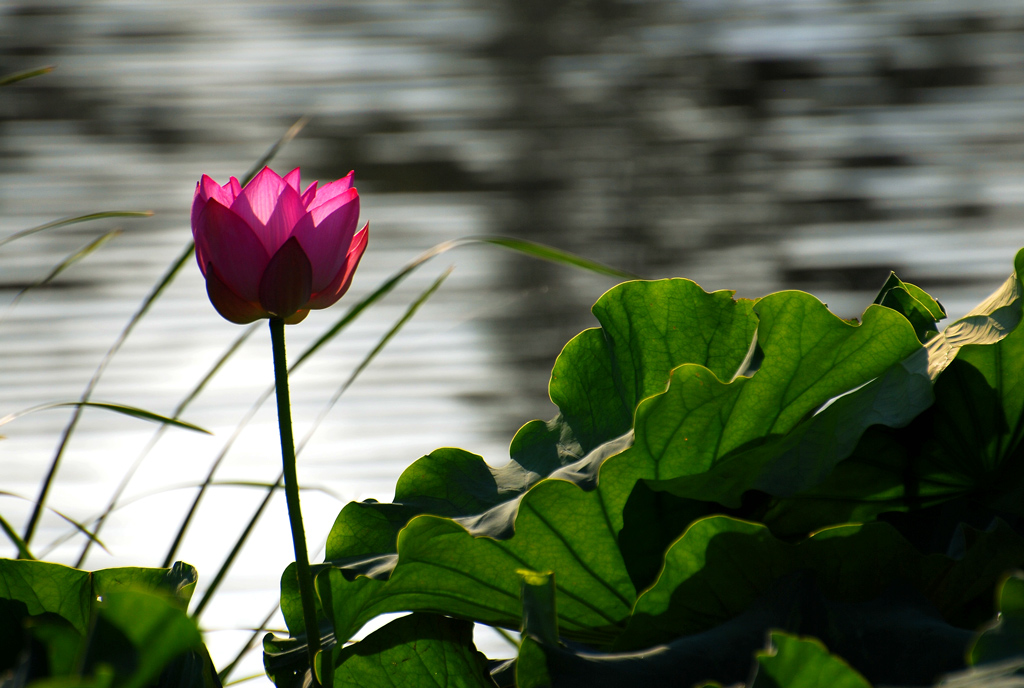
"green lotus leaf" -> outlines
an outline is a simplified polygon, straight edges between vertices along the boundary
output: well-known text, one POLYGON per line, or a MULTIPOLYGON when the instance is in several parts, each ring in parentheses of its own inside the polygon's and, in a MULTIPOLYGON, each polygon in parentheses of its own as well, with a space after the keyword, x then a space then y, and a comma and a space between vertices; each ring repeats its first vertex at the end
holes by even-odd
POLYGON ((472 623, 431 614, 411 614, 392 621, 363 640, 335 650, 333 688, 354 688, 366 686, 392 686, 404 688, 494 688, 489 676, 486 658, 475 648, 472 639, 472 623))
POLYGON ((999 615, 988 627, 982 630, 975 639, 968 653, 969 662, 973 665, 1024 658, 1024 576, 1019 571, 1004 580, 999 588, 998 597, 999 615))
POLYGON ((491 468, 481 457, 459 449, 440 449, 413 463, 398 480, 394 504, 363 503, 349 506, 339 515, 328 541, 327 560, 394 552, 396 533, 415 515, 427 513, 447 517, 475 516, 516 498, 556 470, 579 461, 596 448, 630 431, 637 404, 648 397, 665 391, 672 369, 684 363, 700 363, 724 379, 730 379, 745 361, 757 324, 750 300, 733 300, 731 291, 705 292, 689 279, 670 279, 651 282, 633 281, 616 286, 600 298, 592 310, 603 327, 586 330, 569 342, 555 363, 549 393, 562 412, 550 422, 530 421, 518 432, 511 445, 512 461, 499 468, 491 468))
POLYGON ((892 272, 875 299, 874 303, 893 309, 902 314, 913 325, 918 338, 923 344, 938 334, 937 323, 946 317, 946 311, 939 302, 915 285, 902 281, 892 272))
MULTIPOLYGON (((625 685, 700 685, 709 681, 722 685, 742 684, 750 674, 758 650, 763 648, 767 633, 782 631, 821 639, 872 681, 894 685, 924 685, 932 683, 938 675, 964 667, 964 650, 974 634, 948 624, 918 592, 897 582, 875 598, 853 602, 836 601, 825 595, 809 573, 794 572, 776 580, 737 617, 707 630, 675 638, 666 643, 631 652, 603 652, 549 642, 537 636, 525 636, 517 664, 518 685, 553 686, 557 688, 614 688, 625 685)), ((806 679, 821 667, 810 661, 806 679)), ((812 685, 833 685, 826 681, 812 685)))
POLYGON ((874 598, 899 580, 923 594, 946 621, 958 627, 972 629, 992 615, 992 592, 1004 571, 1024 565, 1024 539, 1002 521, 988 533, 964 529, 965 552, 957 559, 937 554, 922 554, 887 523, 838 526, 824 530, 795 545, 774 537, 765 525, 719 516, 699 520, 666 552, 664 568, 656 583, 639 596, 626 629, 613 646, 618 650, 636 650, 712 628, 742 613, 778 579, 797 571, 808 571, 828 598, 841 601, 860 601, 874 598))
MULTIPOLYGON (((0 559, 0 620, 8 631, 17 635, 20 626, 22 648, 28 633, 42 645, 30 645, 29 654, 19 655, 30 659, 39 646, 46 655, 47 675, 37 677, 62 681, 72 670, 86 673, 80 685, 106 685, 111 682, 122 688, 147 686, 165 670, 161 685, 220 686, 195 623, 184 612, 196 581, 195 568, 179 562, 169 569, 118 568, 89 572, 47 562, 0 559), (182 671, 190 661, 206 669, 198 673, 182 671)), ((10 669, 10 657, 3 661, 10 669)))
POLYGON ((68 621, 76 631, 84 636, 87 632, 93 594, 91 577, 88 573, 58 564, 25 560, 0 560, 0 598, 25 603, 28 614, 33 616, 49 612, 56 614, 68 621))
POLYGON ((785 633, 773 632, 770 636, 770 647, 768 651, 757 655, 757 671, 750 688, 817 688, 821 686, 830 686, 834 688, 871 688, 871 684, 838 656, 830 654, 825 646, 815 638, 793 636, 785 633))
POLYGON ((345 640, 370 619, 382 613, 408 610, 441 613, 517 630, 521 615, 519 570, 557 570, 559 625, 564 636, 586 642, 607 645, 622 631, 637 595, 625 566, 614 533, 602 526, 606 518, 600 502, 571 482, 550 479, 534 486, 519 505, 513 537, 500 540, 469 530, 453 520, 424 515, 414 518, 399 534, 397 560, 388 578, 373 578, 335 567, 316 578, 321 597, 330 594, 335 635, 345 640))
POLYGON ((802 292, 781 292, 759 300, 756 309, 760 319, 757 339, 765 358, 756 374, 724 383, 702 366, 686 365, 676 368, 668 391, 643 403, 637 413, 634 445, 629 451, 631 464, 647 466, 645 479, 657 481, 655 487, 689 498, 717 501, 728 506, 738 506, 745 490, 760 489, 775 494, 792 494, 820 482, 853 449, 860 435, 871 423, 886 422, 896 424, 909 420, 903 401, 913 399, 909 413, 919 412, 930 401, 923 376, 905 368, 903 362, 921 348, 906 319, 889 309, 874 305, 865 310, 862 325, 853 326, 830 313, 820 301, 802 292), (882 375, 878 385, 836 401, 839 408, 811 417, 823 404, 882 375), (832 441, 831 457, 816 450, 849 415, 856 421, 846 423, 839 441, 832 441))
POLYGON ((674 279, 651 282, 631 282, 612 289, 599 299, 592 310, 603 327, 585 331, 571 341, 556 361, 551 377, 550 396, 585 452, 631 429, 634 413, 641 401, 664 391, 671 370, 683 363, 700 363, 723 379, 731 379, 747 355, 757 322, 751 311, 752 301, 733 301, 732 292, 720 291, 709 294, 689 280, 674 279))
MULTIPOLYGON (((641 403, 634 446, 628 434, 597 447, 574 463, 561 467, 524 495, 500 488, 499 480, 484 481, 481 463, 453 449, 419 462, 412 468, 425 477, 425 489, 413 496, 414 481, 403 476, 400 493, 407 502, 425 498, 424 492, 433 490, 434 510, 451 513, 460 511, 452 494, 475 509, 503 498, 487 511, 454 519, 413 519, 400 534, 397 558, 380 550, 406 514, 392 518, 404 505, 348 505, 336 522, 328 549, 328 559, 336 568, 328 577, 334 604, 332 614, 338 639, 345 639, 374 615, 391 611, 434 611, 515 628, 519 617, 517 568, 558 571, 559 622, 567 637, 597 644, 612 642, 628 616, 639 584, 647 584, 651 565, 632 569, 625 564, 619 545, 626 505, 638 482, 670 479, 701 468, 687 453, 685 432, 692 432, 696 447, 708 442, 726 452, 789 430, 833 396, 870 380, 920 347, 906 319, 888 309, 874 306, 866 313, 864 324, 854 327, 833 316, 821 303, 804 293, 792 292, 767 297, 757 305, 762 319, 764 362, 754 377, 720 383, 712 369, 687 363, 673 370, 670 390, 641 403), (698 400, 696 416, 678 409, 703 392, 743 412, 732 425, 717 427, 698 400), (443 459, 459 470, 429 472, 443 459), (457 484, 460 476, 469 476, 475 492, 457 484), (680 445, 667 452, 659 442, 680 445), (701 439, 701 433, 719 433, 711 439, 701 439), (647 411, 652 405, 662 416, 647 411)), ((297 628, 297 590, 288 585, 283 602, 290 627, 297 628)), ((749 484, 711 491, 721 502, 736 499, 749 484)), ((647 390, 641 387, 630 398, 641 398, 647 390)), ((716 406, 715 417, 726 418, 716 406)))
POLYGON ((93 661, 113 664, 117 669, 121 663, 129 670, 118 684, 124 688, 142 688, 151 684, 170 662, 190 650, 205 650, 196 623, 165 596, 133 590, 106 592, 98 605, 98 615, 120 633, 106 635, 110 642, 97 644, 94 639, 89 651, 106 653, 104 657, 95 657, 93 661), (116 642, 121 637, 127 640, 128 644, 116 642))
MULTIPOLYGON (((902 429, 871 428, 847 460, 817 486, 773 505, 764 517, 778 533, 800 533, 843 520, 870 520, 883 512, 917 510, 955 500, 977 502, 997 511, 1024 515, 1024 463, 1020 459, 1024 436, 1024 328, 1021 322, 1020 285, 1015 274, 1004 287, 963 321, 987 323, 947 335, 956 323, 942 333, 951 344, 943 356, 956 356, 938 368, 931 340, 928 345, 931 370, 936 373, 934 405, 902 429)), ((1017 255, 1017 270, 1024 268, 1024 250, 1017 255)))
POLYGON ((930 339, 926 345, 929 357, 929 372, 933 378, 937 377, 957 355, 961 347, 969 345, 989 345, 997 343, 1018 326, 1022 316, 1022 304, 1021 299, 1024 294, 1024 285, 1021 280, 1024 275, 1024 248, 1016 254, 1014 261, 1014 273, 994 292, 965 316, 946 327, 939 335, 930 339))

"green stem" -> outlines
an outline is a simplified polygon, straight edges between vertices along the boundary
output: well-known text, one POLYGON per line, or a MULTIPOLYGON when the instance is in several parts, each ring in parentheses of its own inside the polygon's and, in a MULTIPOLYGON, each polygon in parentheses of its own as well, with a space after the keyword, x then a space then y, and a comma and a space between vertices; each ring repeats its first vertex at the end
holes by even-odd
POLYGON ((309 658, 314 688, 319 685, 316 679, 315 660, 320 648, 319 628, 317 622, 313 585, 300 506, 290 405, 284 331, 284 321, 279 318, 270 318, 270 325, 274 363, 276 393, 281 444, 286 498, 296 561, 296 569, 299 585, 309 658))

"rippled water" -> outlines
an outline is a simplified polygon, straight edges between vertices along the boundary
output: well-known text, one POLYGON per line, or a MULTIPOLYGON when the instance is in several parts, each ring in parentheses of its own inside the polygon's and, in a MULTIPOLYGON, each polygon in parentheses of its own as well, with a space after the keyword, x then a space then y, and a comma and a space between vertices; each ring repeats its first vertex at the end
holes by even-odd
MULTIPOLYGON (((858 315, 891 268, 939 296, 952 315, 961 314, 1005 279, 1024 232, 1024 7, 1010 1, 718 2, 388 1, 365 2, 8 2, 0 6, 0 73, 55 63, 54 73, 0 90, 0 237, 63 216, 108 209, 153 209, 150 219, 108 221, 47 232, 0 247, 0 307, 101 232, 120 226, 124 233, 43 288, 34 289, 0 321, 0 415, 48 401, 76 399, 118 333, 188 239, 187 213, 195 180, 204 172, 221 181, 243 172, 302 114, 313 120, 273 163, 280 172, 301 165, 306 179, 334 179, 354 168, 372 241, 347 301, 366 294, 421 250, 453 237, 496 232, 550 243, 651 277, 682 276, 752 297, 782 288, 807 288, 845 316, 858 315)), ((544 389, 553 359, 570 336, 594 323, 587 308, 613 282, 490 250, 466 247, 436 259, 293 377, 297 437, 302 437, 331 395, 413 299, 445 266, 457 266, 447 283, 343 397, 300 458, 300 478, 313 488, 303 499, 312 547, 323 541, 341 504, 352 499, 389 499, 400 470, 436 446, 462 446, 500 464, 514 431, 526 420, 554 415, 544 389)), ((103 537, 110 551, 94 550, 87 566, 158 565, 208 467, 271 376, 267 333, 260 329, 184 415, 216 433, 212 438, 171 430, 144 463, 103 537)), ((168 414, 242 330, 219 319, 207 302, 199 272, 190 264, 141 323, 105 374, 94 396, 168 414)), ((76 519, 94 516, 153 434, 151 425, 88 409, 64 459, 49 504, 76 519)), ((228 629, 257 624, 269 610, 290 548, 282 499, 271 508, 203 621, 217 662, 223 665, 246 636, 228 629)), ((220 486, 207 496, 179 554, 209 581, 263 494, 251 487, 220 486)), ((6 426, 0 489, 33 498, 69 413, 48 410, 6 426)), ((273 406, 268 404, 225 459, 218 481, 271 481, 278 471, 273 406)), ((345 302, 288 330, 293 356, 344 313, 345 302)), ((59 516, 48 514, 34 542, 39 549, 68 530, 59 516)), ((27 501, 0 499, 0 514, 19 526, 28 515, 27 501)), ((74 538, 47 556, 73 563, 82 543, 74 538)), ((259 671, 258 652, 246 667, 259 671)))

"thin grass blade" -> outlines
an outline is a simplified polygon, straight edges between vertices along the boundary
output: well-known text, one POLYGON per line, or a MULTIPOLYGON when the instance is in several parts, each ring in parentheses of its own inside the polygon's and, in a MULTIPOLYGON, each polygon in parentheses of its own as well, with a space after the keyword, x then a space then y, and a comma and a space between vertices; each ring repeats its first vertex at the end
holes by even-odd
POLYGON ((108 241, 121 234, 123 230, 115 229, 100 236, 75 253, 70 255, 53 269, 50 273, 40 280, 20 290, 12 300, 0 321, 1 324, 9 313, 22 299, 29 290, 43 286, 51 282, 69 267, 88 256, 108 241))
MULTIPOLYGON (((57 510, 47 507, 47 509, 74 527, 75 531, 82 533, 88 538, 95 541, 99 546, 109 553, 105 545, 82 523, 72 518, 57 510)), ((14 498, 26 501, 33 501, 28 498, 18 494, 7 491, 0 490, 0 495, 14 498)), ((23 544, 25 549, 28 550, 28 544, 19 538, 23 544)), ((21 548, 19 545, 19 553, 21 548)))
POLYGON ((0 527, 16 547, 18 553, 16 558, 20 559, 35 560, 35 558, 31 553, 23 539, 18 535, 4 518, 0 515, 0 527))
POLYGON ((311 439, 315 432, 341 397, 376 357, 415 314, 424 303, 432 297, 450 275, 455 267, 449 267, 410 305, 403 315, 379 341, 373 349, 367 354, 345 382, 338 389, 320 413, 297 447, 297 454, 301 452, 311 439))
MULTIPOLYGON (((240 650, 232 661, 223 669, 217 674, 220 681, 226 685, 231 685, 226 682, 242 659, 253 647, 260 635, 266 632, 271 620, 278 611, 281 603, 277 602, 257 629, 254 630, 246 644, 240 650)), ((231 683, 239 683, 249 679, 243 678, 231 683)))
POLYGON ((242 185, 246 184, 265 166, 276 156, 280 149, 296 137, 302 130, 310 120, 310 116, 303 116, 296 121, 285 133, 278 141, 274 143, 254 165, 248 170, 243 178, 242 185))
POLYGON ((0 240, 0 246, 30 235, 47 230, 84 222, 102 219, 127 217, 134 218, 149 217, 153 216, 153 211, 107 211, 66 218, 47 223, 39 226, 17 232, 0 240))
POLYGON ((6 86, 21 81, 43 75, 52 72, 56 67, 54 64, 0 76, 0 86, 6 86))
POLYGON ((353 321, 366 309, 388 294, 411 273, 433 258, 461 246, 476 244, 490 245, 562 265, 579 268, 605 275, 630 279, 638 279, 636 275, 579 256, 556 248, 534 242, 503 237, 471 236, 443 242, 429 249, 415 258, 394 274, 372 293, 351 307, 347 314, 319 338, 302 354, 297 358, 290 368, 290 372, 294 370, 353 321))
POLYGON ((467 242, 477 242, 500 247, 542 260, 562 265, 570 266, 612 277, 627 279, 641 279, 637 275, 557 248, 526 240, 496 236, 472 236, 460 240, 467 242))
POLYGON ((210 431, 188 422, 166 417, 156 413, 135 407, 107 402, 93 402, 72 401, 68 402, 53 402, 39 405, 6 415, 0 419, 0 425, 4 425, 26 415, 40 411, 57 408, 74 407, 79 410, 83 407, 90 407, 101 408, 132 417, 173 426, 206 434, 213 435, 210 431))

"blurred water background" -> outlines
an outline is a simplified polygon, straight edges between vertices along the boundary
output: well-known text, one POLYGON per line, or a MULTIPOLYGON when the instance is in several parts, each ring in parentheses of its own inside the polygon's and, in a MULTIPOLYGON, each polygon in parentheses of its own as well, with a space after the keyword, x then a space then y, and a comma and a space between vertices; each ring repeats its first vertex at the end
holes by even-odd
MULTIPOLYGON (((857 316, 891 270, 936 295, 956 318, 1005 280, 1024 232, 1024 4, 1007 0, 469 0, 312 2, 5 1, 0 4, 0 74, 53 63, 56 72, 0 90, 0 237, 61 217, 109 209, 154 210, 153 218, 76 225, 0 246, 0 309, 69 254, 114 226, 125 232, 43 288, 34 289, 0 321, 0 416, 42 402, 77 399, 107 349, 189 238, 188 210, 197 178, 239 176, 302 114, 313 119, 272 164, 280 173, 301 165, 304 180, 333 180, 354 169, 372 239, 348 299, 367 294, 404 263, 437 242, 465 235, 498 234, 546 242, 651 278, 682 276, 752 298, 782 288, 808 289, 845 317, 857 316)), ((403 467, 438 446, 462 446, 500 465, 514 431, 527 420, 555 415, 545 391, 549 369, 565 341, 594 322, 588 307, 614 281, 496 251, 464 247, 437 259, 299 371, 291 382, 298 438, 304 435, 331 395, 416 295, 448 264, 457 268, 448 282, 341 399, 300 458, 299 477, 310 488, 303 501, 311 550, 321 546, 339 508, 351 499, 389 499, 403 467)), ((260 328, 184 416, 216 434, 214 438, 171 430, 148 457, 104 533, 86 566, 159 565, 208 467, 258 394, 272 382, 269 336, 260 328)), ((191 263, 140 324, 104 375, 93 397, 169 413, 242 330, 216 316, 191 263)), ((203 619, 216 663, 222 667, 270 610, 290 550, 283 497, 275 501, 203 619)), ((88 409, 66 453, 49 504, 76 519, 95 517, 155 430, 150 424, 88 409)), ((200 591, 208 584, 264 493, 251 487, 221 485, 206 496, 178 556, 200 568, 200 591)), ((65 409, 27 416, 5 427, 0 453, 0 490, 33 499, 70 414, 65 409)), ((280 469, 272 402, 228 455, 216 479, 271 481, 280 469)), ((49 512, 32 544, 52 560, 73 563, 82 547, 80 536, 47 550, 69 527, 49 512)), ((344 303, 287 330, 293 356, 344 313, 344 303)), ((30 503, 3 495, 0 514, 22 528, 30 503)), ((491 656, 510 654, 495 637, 480 637, 491 656)), ((260 671, 258 649, 241 673, 260 671)))

